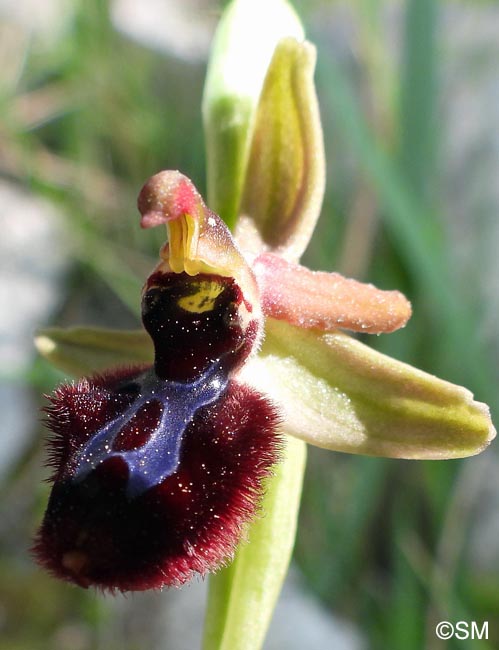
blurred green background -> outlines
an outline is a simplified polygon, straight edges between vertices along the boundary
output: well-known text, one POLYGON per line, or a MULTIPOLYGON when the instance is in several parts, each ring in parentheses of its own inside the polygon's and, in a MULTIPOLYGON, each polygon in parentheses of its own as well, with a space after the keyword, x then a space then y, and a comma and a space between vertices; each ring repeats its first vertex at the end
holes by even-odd
MULTIPOLYGON (((13 436, 6 407, 16 405, 8 390, 21 391, 27 436, 0 475, 0 650, 132 649, 169 648, 150 635, 148 619, 162 615, 154 595, 117 600, 57 583, 34 566, 27 552, 48 495, 39 408, 61 375, 35 356, 30 343, 33 328, 47 324, 68 325, 80 323, 125 327, 138 325, 141 284, 155 261, 164 233, 139 230, 135 199, 144 180, 162 168, 181 169, 204 191, 205 173, 200 105, 208 45, 221 8, 218 2, 59 0, 37 4, 0 2, 0 186, 2 230, 17 249, 2 247, 2 353, 11 345, 25 346, 23 361, 2 363, 2 437, 13 436), (18 310, 38 299, 42 304, 24 339, 9 340, 18 310), (41 240, 28 223, 41 208, 50 224, 41 240), (41 292, 29 283, 47 274, 45 265, 59 257, 41 292)), ((309 267, 338 271, 389 288, 403 289, 413 303, 414 315, 408 327, 395 335, 366 339, 376 348, 471 389, 479 400, 490 404, 497 423, 499 283, 498 277, 499 69, 499 6, 496 2, 417 0, 299 1, 294 2, 318 51, 316 81, 326 141, 328 180, 326 201, 317 234, 303 260, 309 267)), ((485 455, 465 461, 411 462, 347 456, 311 449, 295 556, 306 585, 331 613, 352 624, 372 649, 495 648, 499 642, 499 465, 494 445, 485 455), (439 620, 489 622, 489 640, 437 641, 433 629, 439 620)))

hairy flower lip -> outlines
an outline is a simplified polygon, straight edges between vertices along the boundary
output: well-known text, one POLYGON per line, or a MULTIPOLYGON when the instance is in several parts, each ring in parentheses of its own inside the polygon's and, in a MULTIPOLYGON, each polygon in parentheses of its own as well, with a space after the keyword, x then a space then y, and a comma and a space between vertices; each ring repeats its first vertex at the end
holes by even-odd
POLYGON ((156 374, 165 379, 190 379, 216 360, 230 375, 251 354, 261 333, 261 312, 246 300, 242 290, 233 279, 216 275, 199 274, 194 278, 187 275, 159 270, 150 275, 144 287, 142 302, 142 313, 143 325, 154 343, 156 374))
POLYGON ((49 440, 50 464, 55 471, 52 478, 53 486, 46 513, 32 549, 37 561, 55 576, 86 588, 92 586, 103 590, 135 591, 183 584, 195 575, 215 570, 230 561, 249 521, 257 515, 264 480, 273 473, 273 467, 279 460, 283 443, 281 434, 276 431, 281 418, 272 402, 256 390, 231 379, 219 398, 199 408, 192 419, 186 423, 180 462, 177 469, 143 491, 130 493, 124 456, 131 452, 111 449, 94 469, 80 480, 77 470, 77 455, 117 410, 125 415, 127 400, 118 403, 118 389, 142 374, 142 367, 113 371, 61 386, 51 399, 52 405, 46 409, 53 434, 49 440))

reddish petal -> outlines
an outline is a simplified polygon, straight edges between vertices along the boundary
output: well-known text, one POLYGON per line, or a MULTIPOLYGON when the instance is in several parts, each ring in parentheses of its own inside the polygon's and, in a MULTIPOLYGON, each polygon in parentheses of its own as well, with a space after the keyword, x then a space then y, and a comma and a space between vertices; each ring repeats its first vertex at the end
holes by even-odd
POLYGON ((316 328, 326 331, 343 328, 358 332, 375 333, 390 332, 405 326, 411 314, 411 306, 407 299, 399 291, 382 291, 372 285, 345 278, 339 274, 311 271, 303 266, 291 263, 276 255, 265 253, 257 258, 253 268, 261 291, 262 307, 265 315, 305 328, 316 328))

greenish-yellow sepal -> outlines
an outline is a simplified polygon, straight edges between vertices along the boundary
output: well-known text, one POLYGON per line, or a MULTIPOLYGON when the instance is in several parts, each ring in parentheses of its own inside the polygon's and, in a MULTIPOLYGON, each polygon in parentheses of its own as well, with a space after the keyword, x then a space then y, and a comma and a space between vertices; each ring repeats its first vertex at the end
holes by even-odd
POLYGON ((295 262, 303 253, 311 237, 321 209, 325 184, 325 162, 322 130, 313 77, 316 57, 315 48, 309 43, 286 37, 277 47, 267 74, 258 107, 252 138, 241 208, 242 217, 239 226, 238 237, 241 241, 250 242, 255 254, 264 249, 274 251, 295 262))
POLYGON ((35 344, 40 354, 56 367, 69 374, 76 377, 102 371, 114 366, 152 363, 154 351, 151 339, 144 330, 117 330, 100 328, 80 327, 74 327, 69 329, 55 328, 49 328, 39 331, 35 338, 35 344))
POLYGON ((250 361, 243 371, 244 379, 274 399, 284 409, 286 430, 311 444, 342 452, 411 459, 440 459, 459 458, 477 454, 487 446, 496 434, 486 405, 475 401, 469 390, 443 380, 379 353, 345 334, 338 332, 324 334, 314 330, 306 330, 267 318, 266 340, 260 355, 250 361))

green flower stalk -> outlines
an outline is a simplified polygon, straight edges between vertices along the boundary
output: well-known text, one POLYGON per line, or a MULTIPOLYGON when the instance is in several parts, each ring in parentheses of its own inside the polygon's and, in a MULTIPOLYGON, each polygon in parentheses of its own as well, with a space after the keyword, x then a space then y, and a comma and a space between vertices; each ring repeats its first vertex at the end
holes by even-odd
POLYGON ((205 627, 204 650, 256 650, 261 647, 292 555, 308 444, 339 452, 411 459, 461 458, 481 452, 496 435, 486 406, 474 400, 470 392, 375 351, 341 331, 384 334, 404 326, 411 314, 411 305, 399 291, 384 291, 337 274, 309 270, 299 264, 319 216, 324 190, 324 148, 314 81, 315 49, 306 41, 295 13, 284 0, 235 0, 226 10, 215 38, 203 101, 208 167, 208 207, 187 177, 177 172, 161 172, 147 182, 138 198, 143 228, 166 224, 169 240, 160 251, 160 262, 146 282, 142 302, 145 331, 121 332, 84 328, 40 331, 36 341, 41 354, 70 374, 104 373, 55 392, 49 412, 54 433, 54 488, 36 546, 39 561, 57 575, 82 585, 127 590, 183 583, 196 573, 212 572, 205 627), (89 507, 100 510, 99 491, 106 486, 106 518, 87 514, 89 507), (250 24, 262 26, 257 49, 250 24), (123 370, 105 371, 117 365, 146 364, 123 370), (129 534, 130 525, 139 530, 140 543, 129 534), (128 524, 117 525, 112 512, 128 524))

